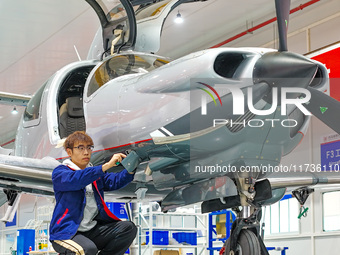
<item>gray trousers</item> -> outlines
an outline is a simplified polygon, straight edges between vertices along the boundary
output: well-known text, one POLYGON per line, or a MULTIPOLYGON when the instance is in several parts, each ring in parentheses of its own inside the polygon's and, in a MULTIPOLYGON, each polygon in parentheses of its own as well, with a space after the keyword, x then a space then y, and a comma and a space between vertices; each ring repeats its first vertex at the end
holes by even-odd
POLYGON ((99 250, 99 255, 123 255, 129 247, 136 236, 137 229, 133 222, 127 221, 119 221, 117 222, 109 223, 104 225, 97 223, 94 228, 86 232, 78 232, 72 239, 68 240, 55 240, 51 241, 53 247, 55 251, 61 254, 70 255, 96 255, 99 250))

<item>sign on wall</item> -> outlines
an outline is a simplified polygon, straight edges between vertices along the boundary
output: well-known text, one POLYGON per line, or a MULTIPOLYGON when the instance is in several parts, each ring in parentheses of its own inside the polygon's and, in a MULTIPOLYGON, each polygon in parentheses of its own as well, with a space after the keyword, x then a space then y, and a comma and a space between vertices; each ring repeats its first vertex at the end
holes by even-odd
POLYGON ((321 166, 322 170, 331 171, 335 171, 340 172, 340 135, 338 134, 331 134, 333 135, 324 136, 321 145, 321 166))

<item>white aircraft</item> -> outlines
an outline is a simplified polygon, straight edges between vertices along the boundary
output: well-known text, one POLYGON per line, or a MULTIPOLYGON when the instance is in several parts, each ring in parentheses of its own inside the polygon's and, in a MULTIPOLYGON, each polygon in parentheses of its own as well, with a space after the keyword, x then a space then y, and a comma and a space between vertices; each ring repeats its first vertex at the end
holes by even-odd
MULTIPOLYGON (((272 171, 280 166, 281 158, 292 151, 301 141, 308 127, 311 112, 336 131, 340 133, 340 124, 333 118, 340 108, 339 103, 323 93, 328 81, 327 71, 323 64, 287 51, 287 30, 290 0, 276 0, 276 5, 280 39, 280 50, 257 48, 216 48, 193 53, 173 61, 152 53, 158 51, 162 26, 169 12, 184 1, 178 0, 156 2, 133 7, 128 0, 102 1, 86 0, 97 13, 102 25, 93 42, 87 60, 69 64, 53 74, 28 102, 17 132, 15 148, 11 155, 0 155, 0 187, 5 190, 10 207, 3 220, 9 219, 19 200, 17 195, 23 192, 36 194, 53 195, 51 177, 52 169, 68 156, 58 144, 71 133, 77 130, 84 130, 94 139, 95 145, 92 161, 95 165, 104 163, 115 152, 130 152, 127 158, 136 157, 141 161, 133 182, 125 188, 116 193, 117 199, 149 199, 158 201, 163 211, 193 203, 202 202, 202 211, 207 212, 228 208, 236 209, 238 217, 233 226, 231 237, 227 242, 225 254, 241 254, 250 246, 249 255, 268 254, 259 235, 259 223, 262 206, 280 201, 287 187, 305 187, 295 191, 300 203, 304 203, 310 191, 307 187, 319 183, 340 183, 340 178, 329 172, 310 172, 302 171, 283 173, 272 171)), ((23 97, 16 100, 28 100, 23 97)))

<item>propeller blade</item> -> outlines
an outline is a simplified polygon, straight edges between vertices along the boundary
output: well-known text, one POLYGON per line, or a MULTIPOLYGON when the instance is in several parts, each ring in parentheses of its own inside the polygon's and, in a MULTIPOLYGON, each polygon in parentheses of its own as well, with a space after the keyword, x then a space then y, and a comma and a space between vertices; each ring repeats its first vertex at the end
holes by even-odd
POLYGON ((290 7, 290 0, 275 0, 276 12, 278 26, 279 44, 279 52, 286 51, 288 50, 287 41, 287 35, 289 19, 290 7))
POLYGON ((311 94, 311 98, 309 102, 309 103, 303 105, 306 107, 307 111, 308 110, 315 116, 320 120, 339 134, 340 134, 340 122, 337 118, 338 115, 340 111, 340 102, 334 99, 320 91, 313 88, 308 87, 307 89, 309 90, 311 94))

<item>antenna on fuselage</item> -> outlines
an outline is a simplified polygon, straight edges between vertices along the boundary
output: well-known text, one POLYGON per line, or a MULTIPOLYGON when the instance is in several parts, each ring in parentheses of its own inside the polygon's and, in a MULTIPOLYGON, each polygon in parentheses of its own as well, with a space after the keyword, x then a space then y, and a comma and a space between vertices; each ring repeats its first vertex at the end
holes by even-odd
POLYGON ((75 45, 74 44, 74 48, 77 55, 79 61, 82 61, 78 51, 75 45))

